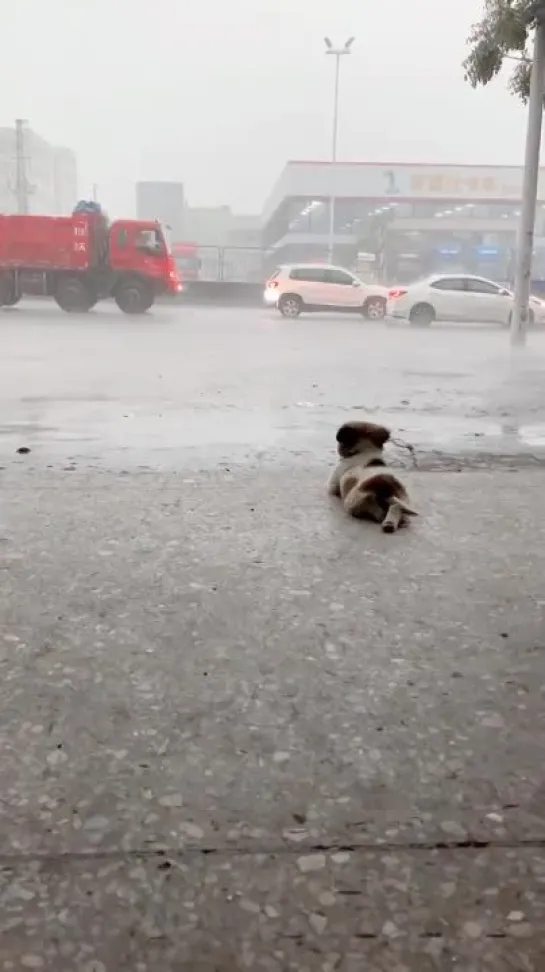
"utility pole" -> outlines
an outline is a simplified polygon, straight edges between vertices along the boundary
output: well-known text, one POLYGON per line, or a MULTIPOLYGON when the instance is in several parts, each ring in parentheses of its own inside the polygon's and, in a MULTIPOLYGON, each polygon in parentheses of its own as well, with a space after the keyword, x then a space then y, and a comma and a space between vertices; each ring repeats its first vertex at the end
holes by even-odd
POLYGON ((530 290, 539 170, 543 111, 543 101, 545 93, 545 0, 539 0, 539 4, 532 13, 536 20, 528 113, 521 211, 517 237, 514 296, 514 302, 511 326, 511 345, 520 347, 525 344, 528 326, 530 290))
POLYGON ((22 119, 16 119, 15 124, 15 141, 16 185, 15 190, 17 202, 17 210, 19 214, 28 214, 29 210, 29 198, 30 188, 26 174, 26 164, 28 160, 25 154, 25 136, 24 129, 26 122, 22 119))
POLYGON ((345 43, 343 47, 335 47, 330 39, 325 37, 326 54, 331 55, 335 58, 334 91, 334 98, 332 132, 331 170, 330 175, 329 226, 328 239, 328 262, 332 264, 334 257, 335 225, 336 181, 337 148, 338 134, 339 83, 340 77, 340 65, 341 57, 351 53, 351 48, 355 38, 351 37, 345 43))

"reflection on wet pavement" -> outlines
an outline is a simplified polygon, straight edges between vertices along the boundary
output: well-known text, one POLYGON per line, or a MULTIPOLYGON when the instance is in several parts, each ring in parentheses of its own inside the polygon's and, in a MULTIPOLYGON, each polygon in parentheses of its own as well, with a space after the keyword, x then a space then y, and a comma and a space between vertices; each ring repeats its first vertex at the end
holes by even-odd
POLYGON ((161 310, 137 324, 109 311, 73 321, 38 305, 25 312, 2 317, 4 351, 0 365, 0 455, 4 459, 23 443, 43 458, 68 456, 115 464, 117 455, 126 461, 179 464, 184 450, 195 450, 212 461, 224 456, 238 462, 326 454, 331 451, 333 429, 350 414, 379 416, 419 452, 517 455, 545 450, 545 334, 532 334, 527 350, 512 355, 505 331, 441 329, 424 332, 362 324, 359 320, 311 317, 287 324, 262 310, 161 310))

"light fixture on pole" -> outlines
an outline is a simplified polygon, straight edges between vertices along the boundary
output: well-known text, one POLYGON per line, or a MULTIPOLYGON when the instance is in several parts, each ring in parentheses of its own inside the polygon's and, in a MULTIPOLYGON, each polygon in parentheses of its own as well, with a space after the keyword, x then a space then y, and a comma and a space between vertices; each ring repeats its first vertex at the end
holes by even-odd
POLYGON ((328 241, 328 261, 332 264, 334 256, 335 222, 336 183, 337 144, 338 128, 339 88, 340 67, 341 57, 350 54, 355 38, 351 36, 342 47, 335 46, 329 38, 325 36, 326 54, 335 57, 334 92, 332 138, 330 184, 329 226, 328 241))

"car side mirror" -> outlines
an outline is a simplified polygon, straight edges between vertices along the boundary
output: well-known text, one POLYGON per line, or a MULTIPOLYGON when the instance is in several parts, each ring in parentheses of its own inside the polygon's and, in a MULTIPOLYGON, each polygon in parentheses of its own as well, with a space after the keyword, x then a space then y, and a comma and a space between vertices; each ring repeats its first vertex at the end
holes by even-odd
POLYGON ((511 296, 510 292, 506 289, 502 289, 499 291, 499 295, 502 296, 511 296))
POLYGON ((355 280, 352 281, 352 286, 356 288, 358 288, 361 286, 359 281, 355 280))

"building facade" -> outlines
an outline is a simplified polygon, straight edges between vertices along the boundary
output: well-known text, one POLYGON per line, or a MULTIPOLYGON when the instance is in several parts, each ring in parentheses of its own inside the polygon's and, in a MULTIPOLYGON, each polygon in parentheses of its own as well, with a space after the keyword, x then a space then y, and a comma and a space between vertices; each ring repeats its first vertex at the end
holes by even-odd
MULTIPOLYGON (((522 188, 522 167, 412 164, 336 163, 303 161, 287 163, 266 204, 262 219, 263 241, 269 265, 297 261, 325 260, 327 256, 331 195, 334 194, 335 262, 358 269, 363 261, 376 278, 391 282, 405 282, 430 272, 472 272, 506 282, 512 278, 515 240, 522 188)), ((545 237, 545 172, 540 171, 536 236, 545 237)), ((545 279, 545 249, 536 248, 534 275, 545 279)))
MULTIPOLYGON (((29 213, 52 215, 61 215, 71 213, 78 199, 78 184, 77 163, 75 154, 71 149, 52 145, 27 127, 23 134, 24 173, 26 177, 29 213)), ((16 135, 15 128, 0 128, 0 212, 8 213, 17 212, 17 186, 16 135)))

